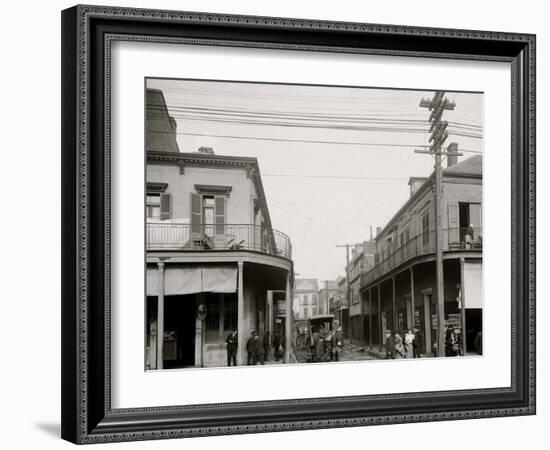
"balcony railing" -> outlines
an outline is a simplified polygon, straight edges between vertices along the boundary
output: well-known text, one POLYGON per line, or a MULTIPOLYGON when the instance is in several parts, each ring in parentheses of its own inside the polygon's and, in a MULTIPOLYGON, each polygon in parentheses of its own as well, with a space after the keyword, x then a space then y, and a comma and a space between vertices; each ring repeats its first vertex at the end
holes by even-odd
MULTIPOLYGON (((436 240, 435 231, 426 231, 417 235, 402 245, 397 247, 392 247, 391 251, 387 254, 369 271, 362 276, 361 285, 367 285, 371 283, 381 276, 399 266, 412 258, 435 253, 436 247, 436 240)), ((478 252, 482 250, 482 228, 469 228, 450 228, 442 230, 443 251, 476 251, 478 252)))
POLYGON ((291 259, 291 245, 289 237, 285 234, 276 230, 269 230, 263 227, 247 224, 219 224, 213 225, 170 223, 147 223, 146 250, 162 250, 203 251, 217 250, 238 251, 243 250, 260 252, 291 259))

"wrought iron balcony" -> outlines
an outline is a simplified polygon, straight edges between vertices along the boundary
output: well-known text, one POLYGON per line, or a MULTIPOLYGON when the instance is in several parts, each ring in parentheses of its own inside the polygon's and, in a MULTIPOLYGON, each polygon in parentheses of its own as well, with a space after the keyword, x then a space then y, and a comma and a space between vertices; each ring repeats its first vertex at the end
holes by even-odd
MULTIPOLYGON (((392 246, 385 254, 377 255, 374 267, 370 270, 362 275, 361 284, 364 286, 369 284, 385 274, 411 259, 417 257, 426 255, 435 254, 436 248, 436 238, 435 231, 432 230, 421 233, 410 239, 401 246, 392 246)), ((462 251, 482 252, 482 228, 450 228, 442 230, 443 252, 462 251)))
POLYGON ((148 222, 146 233, 146 250, 213 251, 217 250, 234 251, 254 251, 291 259, 291 247, 290 238, 282 232, 250 224, 230 224, 220 223, 212 225, 153 222, 148 222))

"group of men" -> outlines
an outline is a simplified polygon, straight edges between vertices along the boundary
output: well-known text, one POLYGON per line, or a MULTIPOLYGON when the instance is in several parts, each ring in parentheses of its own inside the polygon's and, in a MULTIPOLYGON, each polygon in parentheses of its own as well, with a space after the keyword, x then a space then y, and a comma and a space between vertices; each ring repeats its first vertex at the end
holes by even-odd
MULTIPOLYGON (((254 329, 246 342, 247 360, 247 365, 254 365, 259 364, 263 365, 269 358, 270 348, 273 348, 275 361, 279 361, 284 356, 284 339, 276 330, 271 340, 269 332, 266 332, 264 337, 261 337, 254 329)), ((227 357, 227 366, 237 366, 236 356, 238 349, 238 337, 237 330, 233 330, 226 339, 227 357)))
POLYGON ((422 333, 416 328, 411 329, 407 329, 402 336, 400 332, 396 331, 392 333, 390 330, 386 330, 385 335, 386 359, 417 358, 421 357, 424 345, 424 339, 422 333))

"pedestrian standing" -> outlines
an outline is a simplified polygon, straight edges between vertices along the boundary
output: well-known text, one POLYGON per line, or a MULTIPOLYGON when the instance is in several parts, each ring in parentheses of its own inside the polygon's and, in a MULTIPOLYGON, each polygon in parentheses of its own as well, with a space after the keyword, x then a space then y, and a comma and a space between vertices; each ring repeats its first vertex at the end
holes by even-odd
POLYGON ((399 332, 395 332, 394 335, 394 353, 393 358, 396 359, 401 359, 405 357, 405 351, 403 343, 403 340, 399 332))
POLYGON ((264 356, 265 352, 264 347, 264 340, 257 332, 254 339, 255 354, 256 360, 255 364, 259 363, 258 362, 262 365, 264 365, 264 356))
POLYGON ((228 336, 226 339, 227 349, 227 365, 229 366, 234 365, 232 366, 237 366, 236 358, 238 346, 238 340, 237 331, 235 328, 228 336))
POLYGON ((413 347, 413 357, 416 358, 420 358, 422 353, 423 353, 424 347, 424 338, 422 333, 419 329, 415 328, 413 330, 414 334, 413 347))
POLYGON ((251 335, 247 341, 246 347, 247 351, 247 364, 250 365, 255 365, 256 363, 256 344, 255 340, 256 332, 253 330, 251 333, 251 335))
POLYGON ((269 357, 271 340, 269 331, 268 330, 265 334, 264 341, 264 361, 268 361, 269 357))
POLYGON ((477 331, 474 341, 474 345, 476 350, 479 355, 482 355, 482 331, 480 330, 477 331))
POLYGON ((340 356, 343 352, 343 331, 341 326, 338 326, 334 335, 333 341, 334 343, 334 359, 335 361, 339 361, 340 356))
POLYGON ((280 335, 278 331, 275 331, 272 344, 274 351, 274 355, 275 361, 277 361, 278 362, 281 356, 280 348, 281 346, 281 342, 280 335))
POLYGON ((386 359, 393 359, 395 350, 394 345, 394 338, 392 333, 390 330, 386 330, 385 335, 385 343, 386 355, 386 359))
POLYGON ((415 337, 413 332, 412 329, 408 329, 404 336, 404 349, 405 353, 404 357, 407 358, 413 358, 414 356, 413 350, 414 340, 415 337))

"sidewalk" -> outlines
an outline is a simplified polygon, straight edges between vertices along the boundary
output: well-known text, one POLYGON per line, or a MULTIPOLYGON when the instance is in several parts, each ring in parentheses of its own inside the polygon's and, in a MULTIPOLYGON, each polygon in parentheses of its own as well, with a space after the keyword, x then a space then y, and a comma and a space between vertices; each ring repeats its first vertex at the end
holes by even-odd
POLYGON ((374 358, 379 359, 385 359, 386 355, 385 351, 380 351, 378 346, 373 346, 371 347, 358 345, 353 343, 345 342, 344 348, 349 350, 351 352, 357 352, 366 354, 374 358))

